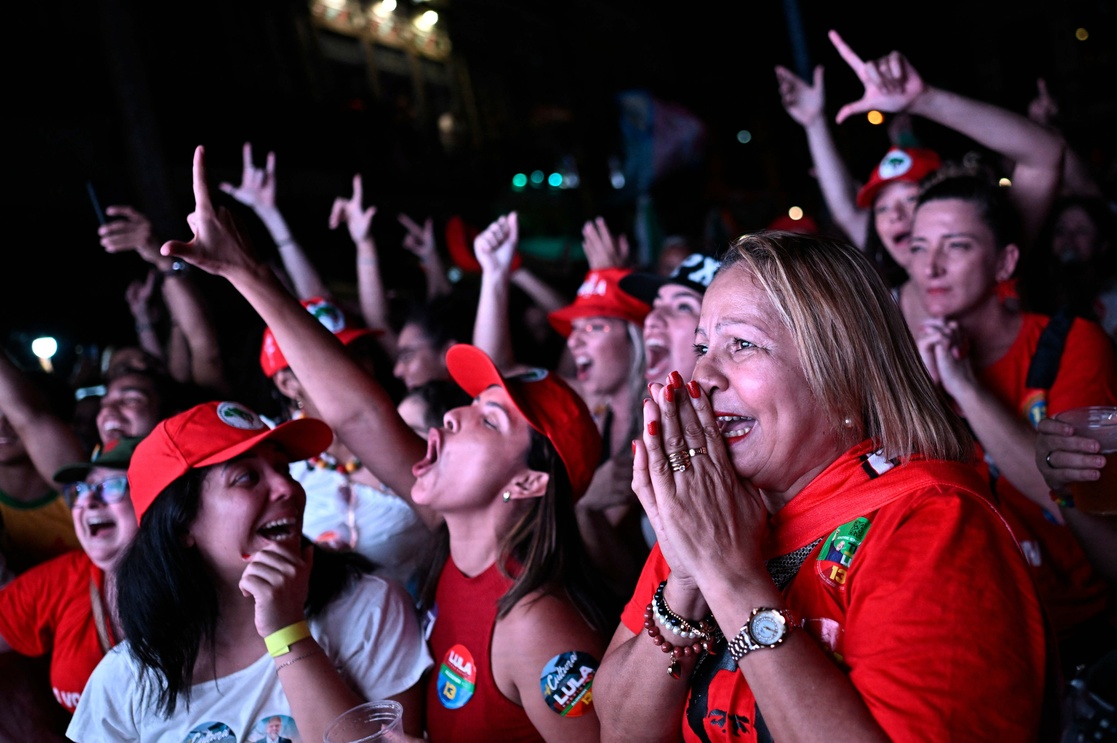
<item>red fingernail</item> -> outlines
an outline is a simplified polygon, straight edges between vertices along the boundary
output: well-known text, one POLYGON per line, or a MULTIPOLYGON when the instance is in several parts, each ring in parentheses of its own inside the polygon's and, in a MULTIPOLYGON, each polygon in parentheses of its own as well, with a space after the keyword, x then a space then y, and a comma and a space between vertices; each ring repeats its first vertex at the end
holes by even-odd
POLYGON ((675 388, 673 386, 669 385, 664 388, 664 400, 669 403, 674 401, 674 392, 675 388))
POLYGON ((672 371, 669 376, 669 381, 670 385, 676 389, 681 389, 684 383, 683 379, 680 374, 676 371, 672 371))
POLYGON ((700 389, 699 385, 696 381, 692 380, 686 383, 687 390, 691 397, 697 399, 700 395, 700 389))
POLYGON ((247 553, 242 552, 241 555, 242 559, 246 561, 250 559, 251 555, 247 553))
POLYGON ((647 383, 647 387, 649 394, 654 394, 652 388, 652 382, 647 383))
POLYGON ((636 442, 634 439, 631 443, 632 449, 633 456, 636 452, 636 442))
POLYGON ((653 420, 647 424, 647 428, 649 435, 654 436, 658 435, 658 422, 653 420))
POLYGON ((646 404, 650 402, 651 401, 650 398, 644 398, 643 400, 643 404, 646 404))

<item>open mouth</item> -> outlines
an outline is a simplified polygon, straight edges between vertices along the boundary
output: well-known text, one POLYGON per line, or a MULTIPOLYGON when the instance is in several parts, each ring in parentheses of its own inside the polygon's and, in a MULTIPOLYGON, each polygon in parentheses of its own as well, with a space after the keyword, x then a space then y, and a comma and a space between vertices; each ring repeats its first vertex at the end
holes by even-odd
POLYGON ((116 528, 116 520, 110 516, 104 515, 97 515, 86 518, 86 526, 91 536, 95 537, 105 532, 116 528))
POLYGON ((645 345, 646 367, 645 378, 650 381, 665 378, 669 371, 668 366, 670 355, 668 349, 660 339, 645 339, 645 345))
POLYGON ((262 538, 275 542, 279 542, 286 541, 298 536, 296 528, 297 523, 296 519, 290 517, 272 520, 268 522, 258 529, 257 532, 262 538))
POLYGON ((574 361, 575 365, 576 375, 579 380, 583 380, 587 378, 589 374, 589 371, 593 364, 592 360, 587 357, 577 357, 574 361))
POLYGON ((717 414, 716 418, 718 425, 723 437, 727 440, 741 438, 749 434, 755 424, 755 419, 744 416, 729 414, 717 414))
POLYGON ((431 469, 438 460, 442 434, 441 429, 435 428, 431 428, 427 438, 427 453, 424 458, 415 463, 412 468, 412 473, 414 477, 418 478, 431 469))

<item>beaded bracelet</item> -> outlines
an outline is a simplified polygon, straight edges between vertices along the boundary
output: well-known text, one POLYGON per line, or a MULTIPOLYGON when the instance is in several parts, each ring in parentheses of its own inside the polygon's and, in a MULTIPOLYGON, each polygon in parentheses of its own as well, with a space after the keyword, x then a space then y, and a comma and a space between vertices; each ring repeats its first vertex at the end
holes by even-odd
POLYGON ((672 660, 667 668, 668 675, 675 679, 680 678, 680 662, 682 658, 701 655, 703 653, 710 653, 720 634, 716 635, 709 633, 689 644, 676 646, 663 637, 657 625, 653 603, 649 603, 644 616, 644 626, 653 643, 660 648, 662 652, 670 654, 672 660))
POLYGON ((1061 492, 1054 490, 1049 491, 1050 499, 1057 505, 1062 508, 1074 508, 1075 506, 1073 496, 1068 492, 1061 492))
POLYGON ((663 580, 659 585, 654 595, 652 603, 654 618, 668 630, 679 637, 687 640, 696 639, 710 639, 712 630, 717 628, 716 621, 711 612, 699 622, 690 621, 678 615, 669 608, 664 597, 665 588, 667 581, 663 580))

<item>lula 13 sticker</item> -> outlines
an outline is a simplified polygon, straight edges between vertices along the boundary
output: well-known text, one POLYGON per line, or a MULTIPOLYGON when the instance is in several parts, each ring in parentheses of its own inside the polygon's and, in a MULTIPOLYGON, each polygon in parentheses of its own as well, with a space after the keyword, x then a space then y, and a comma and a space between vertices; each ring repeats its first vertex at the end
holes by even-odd
POLYGON ((597 659, 582 651, 568 651, 555 656, 545 665, 540 679, 541 689, 544 700, 553 711, 567 717, 577 717, 586 713, 592 705, 591 687, 598 664, 597 659))
POLYGON ((468 702, 474 694, 477 674, 477 669, 472 655, 466 647, 457 643, 448 650, 442 660, 439 671, 437 685, 438 698, 445 708, 458 709, 468 702))

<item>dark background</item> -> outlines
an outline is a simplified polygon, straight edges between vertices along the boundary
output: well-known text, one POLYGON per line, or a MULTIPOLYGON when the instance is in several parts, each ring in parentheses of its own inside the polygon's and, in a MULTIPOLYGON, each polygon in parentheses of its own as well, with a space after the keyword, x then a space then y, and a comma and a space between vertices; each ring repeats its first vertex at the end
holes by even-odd
MULTIPOLYGON (((1061 126, 1113 196, 1117 93, 1117 46, 1114 2, 1086 0, 1045 3, 945 0, 930 5, 883 2, 703 2, 674 6, 630 0, 436 0, 427 5, 439 10, 453 45, 453 81, 420 112, 406 86, 389 86, 374 95, 362 74, 322 50, 332 42, 314 29, 304 0, 196 0, 189 3, 89 0, 81 3, 21 3, 9 7, 5 111, 6 236, 0 267, 0 338, 15 351, 37 333, 59 335, 64 354, 133 342, 123 288, 145 268, 137 256, 104 254, 85 184, 94 182, 103 204, 129 202, 149 214, 162 237, 189 238, 184 216, 191 210, 190 163, 195 145, 206 144, 212 183, 240 180, 241 143, 252 140, 259 162, 270 148, 278 154, 280 203, 306 250, 329 281, 344 293, 354 281, 352 248, 343 234, 326 230, 333 197, 348 194, 353 172, 362 172, 388 268, 385 280, 405 293, 421 286, 421 273, 396 244, 395 213, 434 217, 439 228, 455 213, 479 227, 510 208, 521 210, 524 233, 567 246, 538 260, 541 272, 572 291, 583 270, 577 245, 582 221, 602 213, 627 230, 633 195, 608 188, 607 158, 624 155, 615 94, 636 87, 693 112, 708 127, 707 157, 699 164, 656 185, 656 207, 665 231, 699 233, 711 212, 742 229, 762 227, 793 204, 825 221, 803 133, 780 107, 773 67, 778 62, 809 75, 809 65, 825 64, 829 112, 860 95, 860 85, 825 37, 833 27, 867 60, 901 49, 927 82, 1024 112, 1042 75, 1061 107, 1061 126), (512 173, 554 167, 564 155, 577 162, 583 185, 575 192, 511 192, 512 173), (440 144, 433 125, 438 112, 467 105, 473 125, 450 151, 440 144), (736 142, 741 128, 753 133, 749 145, 736 142), (1090 31, 1087 42, 1074 40, 1078 26, 1090 31)), ((202 276, 225 343, 253 357, 260 340, 254 318, 222 282, 202 276)), ((853 173, 867 174, 887 146, 887 131, 856 118, 835 131, 853 173)), ((969 146, 952 133, 917 119, 916 133, 950 157, 969 146)), ((262 251, 271 246, 244 215, 262 251)))

